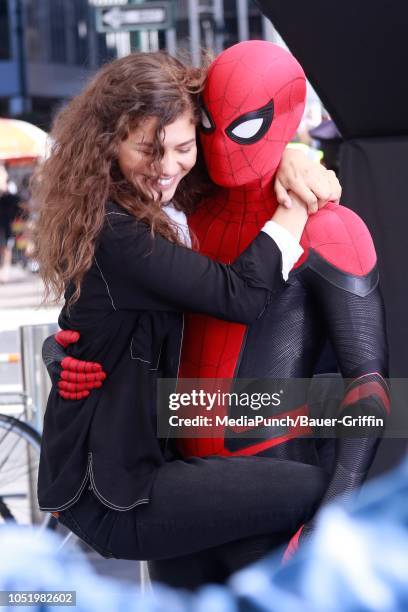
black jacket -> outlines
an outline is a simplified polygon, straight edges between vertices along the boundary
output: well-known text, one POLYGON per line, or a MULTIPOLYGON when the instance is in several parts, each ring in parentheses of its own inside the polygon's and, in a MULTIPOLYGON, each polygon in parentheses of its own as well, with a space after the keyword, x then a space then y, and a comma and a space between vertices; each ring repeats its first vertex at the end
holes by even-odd
POLYGON ((100 500, 113 509, 125 511, 148 501, 157 468, 165 461, 161 443, 156 434, 156 382, 158 376, 173 378, 177 377, 183 325, 183 311, 206 313, 219 318, 249 324, 261 316, 273 293, 278 292, 285 286, 281 272, 281 253, 273 240, 263 231, 231 266, 217 263, 187 248, 175 245, 158 235, 152 239, 149 226, 136 220, 117 204, 108 203, 106 221, 95 251, 94 262, 84 279, 80 298, 69 311, 64 306, 59 319, 60 328, 79 330, 80 341, 67 350, 71 356, 101 363, 108 376, 103 386, 81 401, 68 401, 61 398, 55 386, 51 391, 45 415, 38 484, 39 503, 42 510, 64 510, 75 503, 89 479, 100 500))

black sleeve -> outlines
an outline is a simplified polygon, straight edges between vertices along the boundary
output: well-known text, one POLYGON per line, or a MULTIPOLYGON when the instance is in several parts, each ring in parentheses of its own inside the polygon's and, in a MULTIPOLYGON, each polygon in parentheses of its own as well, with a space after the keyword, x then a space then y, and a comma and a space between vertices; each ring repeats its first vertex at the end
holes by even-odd
POLYGON ((389 391, 385 379, 388 375, 388 351, 383 301, 378 284, 378 273, 376 267, 365 277, 355 277, 339 272, 330 271, 331 279, 327 275, 328 267, 323 264, 322 269, 308 270, 305 275, 322 310, 326 326, 335 351, 342 376, 346 379, 346 390, 336 418, 341 421, 343 417, 354 418, 369 416, 378 418, 378 424, 353 429, 340 422, 336 428, 336 456, 334 472, 322 503, 325 504, 338 495, 348 498, 363 483, 374 458, 384 429, 389 408, 389 391))
POLYGON ((149 226, 124 213, 110 214, 95 254, 95 263, 112 301, 112 307, 118 310, 127 309, 154 309, 187 311, 209 314, 216 317, 250 324, 261 314, 273 293, 281 290, 285 285, 281 271, 281 252, 273 240, 262 231, 232 265, 218 263, 185 247, 174 244, 157 234, 152 238, 149 226))

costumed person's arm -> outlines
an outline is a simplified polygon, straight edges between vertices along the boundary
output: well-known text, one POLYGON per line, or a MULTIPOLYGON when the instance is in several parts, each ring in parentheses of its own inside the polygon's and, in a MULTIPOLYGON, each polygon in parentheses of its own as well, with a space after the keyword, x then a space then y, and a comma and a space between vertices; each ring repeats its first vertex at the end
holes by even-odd
POLYGON ((106 374, 99 363, 79 360, 67 355, 66 349, 71 344, 78 342, 80 336, 79 332, 70 330, 62 330, 54 335, 50 336, 44 341, 42 349, 42 358, 50 376, 52 382, 58 386, 60 395, 65 399, 73 399, 78 400, 87 397, 92 389, 100 388, 106 377, 106 374))
MULTIPOLYGON (((328 503, 340 495, 347 500, 363 484, 376 453, 385 425, 390 406, 389 392, 386 380, 388 373, 388 352, 383 301, 378 283, 378 274, 375 249, 367 227, 355 213, 344 207, 330 205, 309 221, 305 231, 305 242, 309 251, 302 276, 320 305, 329 336, 335 352, 341 373, 348 384, 336 418, 374 416, 380 424, 357 429, 359 437, 350 437, 350 427, 337 422, 334 471, 320 507, 328 503)), ((315 527, 312 522, 300 528, 291 541, 284 555, 284 562, 296 551, 298 544, 305 540, 315 527)))

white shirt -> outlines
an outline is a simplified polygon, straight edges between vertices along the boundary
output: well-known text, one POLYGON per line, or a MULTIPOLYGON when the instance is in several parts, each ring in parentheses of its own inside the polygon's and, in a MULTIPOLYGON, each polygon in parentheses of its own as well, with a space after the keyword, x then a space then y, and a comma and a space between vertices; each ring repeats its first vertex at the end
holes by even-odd
POLYGON ((187 247, 191 248, 191 239, 188 225, 186 216, 184 212, 176 210, 174 206, 170 201, 170 203, 164 204, 162 208, 169 218, 174 222, 177 227, 178 236, 181 242, 187 247))
MULTIPOLYGON (((266 222, 261 231, 267 233, 275 242, 282 254, 282 277, 286 281, 291 270, 299 258, 303 253, 303 249, 295 238, 284 228, 272 220, 266 222)), ((162 206, 163 210, 176 225, 180 241, 191 249, 191 239, 186 216, 184 212, 176 210, 171 202, 162 206)))

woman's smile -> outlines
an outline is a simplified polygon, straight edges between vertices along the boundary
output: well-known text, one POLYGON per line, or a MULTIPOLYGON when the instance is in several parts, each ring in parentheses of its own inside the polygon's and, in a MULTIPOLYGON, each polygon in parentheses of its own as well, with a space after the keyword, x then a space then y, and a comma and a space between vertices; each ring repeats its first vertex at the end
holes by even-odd
MULTIPOLYGON (((157 192, 161 192, 161 198, 164 203, 172 199, 180 182, 195 164, 197 155, 195 122, 190 111, 186 111, 173 122, 164 127, 162 144, 163 154, 160 160, 161 174, 154 182, 153 187, 157 187, 157 192)), ((157 119, 153 117, 142 122, 139 127, 129 133, 129 137, 120 144, 118 154, 118 162, 123 175, 131 182, 135 181, 138 176, 150 176, 152 171, 152 155, 157 119)))
POLYGON ((161 186, 166 187, 170 186, 172 183, 177 177, 177 174, 176 176, 163 178, 160 178, 159 177, 158 182, 161 186))

